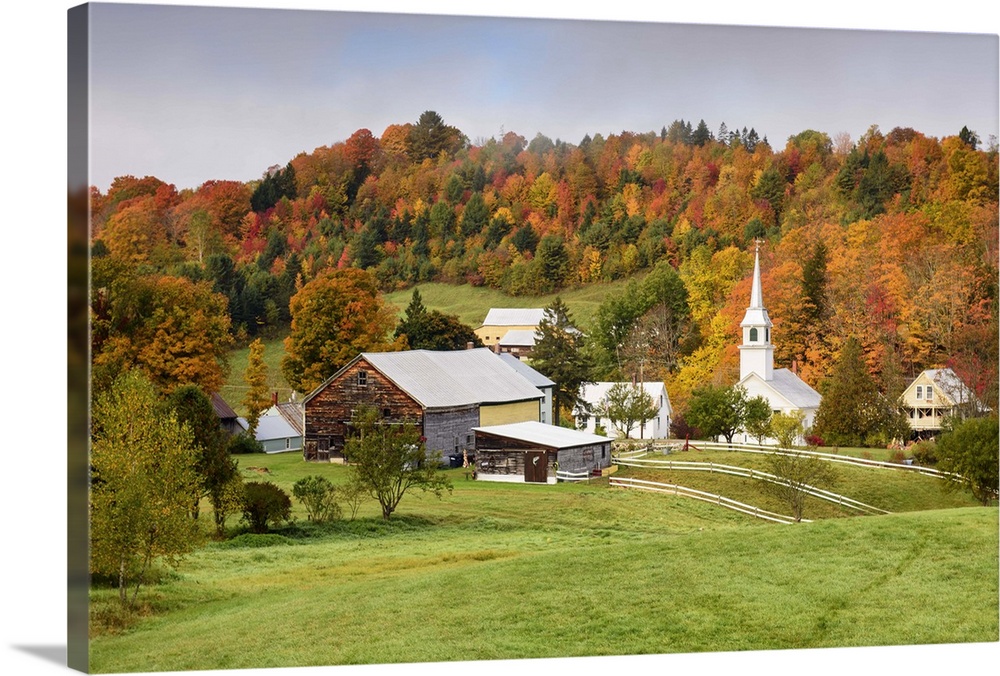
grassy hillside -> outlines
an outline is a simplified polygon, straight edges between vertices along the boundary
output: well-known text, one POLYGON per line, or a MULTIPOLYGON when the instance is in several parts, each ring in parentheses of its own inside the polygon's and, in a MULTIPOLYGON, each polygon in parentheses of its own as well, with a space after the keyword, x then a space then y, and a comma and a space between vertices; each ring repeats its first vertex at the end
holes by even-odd
MULTIPOLYGON (((902 513, 878 517, 838 518, 791 526, 767 523, 684 498, 608 488, 604 480, 582 485, 528 486, 470 481, 461 469, 449 471, 455 490, 441 500, 417 494, 404 498, 398 518, 384 525, 369 504, 356 520, 316 530, 300 522, 264 548, 218 543, 202 548, 146 595, 153 613, 122 634, 97 634, 92 642, 91 667, 96 672, 172 670, 483 659, 989 641, 997 641, 997 510, 974 507, 902 513)), ((300 476, 319 472, 340 483, 347 472, 338 465, 306 465, 293 455, 244 457, 240 465, 270 468, 269 478, 287 489, 300 476)), ((94 592, 98 610, 113 589, 94 592)), ((873 473, 873 486, 888 479, 887 473, 873 473)))
MULTIPOLYGON (((536 297, 509 296, 497 290, 486 287, 475 287, 468 285, 452 285, 441 283, 424 283, 416 286, 427 308, 458 316, 460 320, 474 328, 480 326, 490 307, 525 308, 546 307, 558 295, 566 303, 579 327, 586 330, 591 324, 594 314, 607 295, 622 291, 628 280, 619 280, 614 282, 600 283, 564 290, 559 293, 536 297)), ((397 307, 401 315, 409 303, 413 292, 413 288, 386 294, 386 300, 397 307)))
MULTIPOLYGON (((555 298, 556 294, 540 297, 512 297, 495 290, 467 285, 458 286, 440 283, 428 283, 417 286, 426 308, 460 316, 460 320, 474 328, 479 326, 490 307, 545 307, 555 298)), ((608 294, 619 291, 626 285, 625 281, 591 285, 563 292, 559 295, 566 302, 579 326, 588 327, 597 309, 608 294)), ((240 402, 245 393, 244 373, 247 363, 249 348, 243 347, 231 351, 229 355, 229 371, 221 394, 240 415, 244 414, 240 402)), ((272 391, 277 391, 281 401, 287 400, 292 390, 281 374, 280 363, 284 353, 284 335, 264 339, 269 382, 272 391)), ((385 300, 402 315, 412 296, 413 289, 386 294, 385 300)))

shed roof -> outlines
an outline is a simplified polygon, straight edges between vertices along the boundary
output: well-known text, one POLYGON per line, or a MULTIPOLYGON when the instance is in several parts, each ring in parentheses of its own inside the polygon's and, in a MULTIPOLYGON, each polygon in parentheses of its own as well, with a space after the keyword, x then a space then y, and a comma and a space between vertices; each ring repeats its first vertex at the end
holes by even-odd
POLYGON ((211 402, 217 416, 221 419, 233 419, 237 418, 237 414, 218 392, 211 394, 211 402))
POLYGON ((285 419, 285 421, 295 429, 299 435, 303 434, 303 412, 301 407, 298 403, 292 402, 280 402, 270 409, 285 419))
POLYGON ((486 347, 467 350, 444 351, 415 350, 411 351, 376 353, 364 353, 359 356, 426 408, 441 408, 482 404, 503 403, 541 399, 543 395, 536 387, 486 347))
POLYGON ((289 422, 279 415, 266 415, 259 418, 255 436, 256 439, 261 442, 269 440, 290 438, 302 436, 301 432, 297 431, 289 422))
POLYGON ((544 316, 544 308, 491 308, 483 321, 483 326, 536 326, 540 323, 544 316))
POLYGON ((497 343, 501 346, 514 346, 523 347, 521 346, 533 347, 538 340, 539 336, 535 329, 515 329, 509 330, 504 334, 497 343))
POLYGON ((548 378, 512 354, 502 352, 499 356, 504 362, 524 377, 536 387, 551 387, 555 385, 554 381, 548 378))
POLYGON ((819 407, 821 400, 821 395, 814 389, 802 380, 799 376, 788 369, 774 369, 772 380, 764 380, 758 373, 750 373, 739 383, 741 384, 751 378, 755 378, 762 382, 774 392, 786 400, 792 406, 798 409, 814 409, 819 407))
POLYGON ((474 431, 494 436, 523 441, 541 446, 558 450, 594 444, 612 442, 610 438, 581 431, 543 423, 535 421, 527 421, 500 425, 473 428, 474 431))

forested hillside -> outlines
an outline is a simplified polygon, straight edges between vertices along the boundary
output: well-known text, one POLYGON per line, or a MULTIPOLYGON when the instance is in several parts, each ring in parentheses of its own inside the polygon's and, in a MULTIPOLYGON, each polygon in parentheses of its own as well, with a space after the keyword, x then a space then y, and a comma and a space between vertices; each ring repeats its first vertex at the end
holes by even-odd
POLYGON ((904 127, 884 133, 874 126, 857 141, 810 129, 774 145, 754 131, 675 120, 657 132, 588 135, 574 144, 539 134, 529 140, 512 131, 499 138, 471 141, 431 110, 414 122, 391 125, 378 136, 365 128, 266 171, 258 182, 210 181, 194 189, 179 189, 154 177, 119 176, 106 192, 91 190, 95 383, 130 364, 156 365, 162 379, 217 387, 229 336, 238 341, 288 326, 290 298, 328 268, 368 269, 384 292, 431 280, 490 287, 521 297, 636 276, 629 292, 608 298, 588 330, 599 378, 628 375, 641 363, 646 378, 662 376, 679 396, 708 381, 732 383, 738 370, 738 325, 747 303, 755 240, 760 240, 764 297, 774 325, 775 360, 817 386, 849 336, 860 339, 868 365, 886 393, 899 392, 904 379, 930 366, 951 365, 996 410, 997 356, 998 159, 995 137, 986 144, 967 128, 941 140, 904 127), (191 339, 186 346, 168 345, 177 334, 191 339), (175 355, 169 365, 155 354, 175 355))

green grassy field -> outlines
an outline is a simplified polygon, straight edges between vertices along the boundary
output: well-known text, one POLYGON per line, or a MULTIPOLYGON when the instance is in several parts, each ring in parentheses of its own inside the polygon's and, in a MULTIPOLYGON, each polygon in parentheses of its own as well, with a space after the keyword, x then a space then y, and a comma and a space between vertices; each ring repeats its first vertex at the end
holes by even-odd
MULTIPOLYGON (((441 499, 408 493, 390 524, 377 518, 377 506, 367 503, 357 520, 318 528, 303 524, 304 514, 267 548, 209 543, 144 593, 150 613, 122 633, 95 633, 91 645, 91 669, 97 672, 170 670, 998 641, 998 510, 979 507, 955 507, 961 500, 941 494, 937 481, 889 470, 863 470, 871 484, 861 491, 862 476, 845 477, 840 492, 877 492, 868 501, 903 504, 892 516, 832 518, 791 526, 765 523, 700 501, 608 487, 607 481, 535 487, 468 480, 463 469, 449 470, 455 490, 441 499)), ((262 476, 246 467, 268 467, 265 476, 287 490, 296 479, 316 472, 342 483, 347 471, 339 465, 305 465, 296 454, 240 458, 247 478, 262 476)), ((98 610, 115 594, 107 588, 92 593, 98 610)))
MULTIPOLYGON (((458 316, 461 321, 474 328, 480 326, 490 307, 523 308, 540 308, 549 305, 557 295, 565 302, 578 326, 584 330, 588 329, 599 306, 609 294, 619 292, 624 288, 628 280, 620 280, 615 282, 595 284, 537 297, 512 297, 494 289, 464 285, 453 285, 441 283, 424 283, 416 286, 426 307, 458 316)), ((401 315, 412 298, 413 288, 385 294, 386 301, 398 308, 401 315)))

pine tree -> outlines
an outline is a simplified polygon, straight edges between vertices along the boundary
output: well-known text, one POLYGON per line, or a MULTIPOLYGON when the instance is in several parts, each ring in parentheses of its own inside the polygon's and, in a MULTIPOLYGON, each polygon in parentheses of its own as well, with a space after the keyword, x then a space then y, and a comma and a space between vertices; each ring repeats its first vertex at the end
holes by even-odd
POLYGON ((555 382, 554 401, 554 423, 559 424, 561 409, 572 410, 580 401, 580 390, 582 385, 591 381, 592 364, 584 352, 584 335, 573 326, 569 310, 558 295, 549 306, 545 308, 543 318, 537 328, 539 336, 531 354, 532 366, 555 382))

